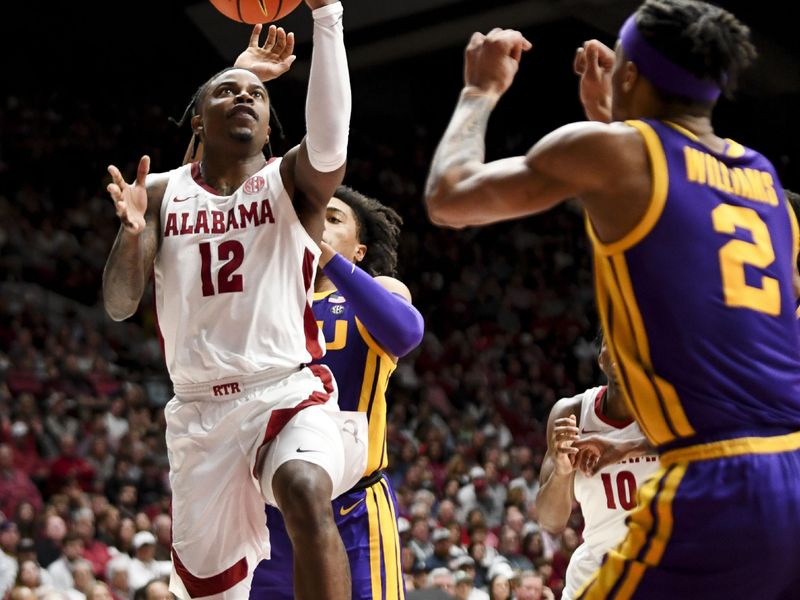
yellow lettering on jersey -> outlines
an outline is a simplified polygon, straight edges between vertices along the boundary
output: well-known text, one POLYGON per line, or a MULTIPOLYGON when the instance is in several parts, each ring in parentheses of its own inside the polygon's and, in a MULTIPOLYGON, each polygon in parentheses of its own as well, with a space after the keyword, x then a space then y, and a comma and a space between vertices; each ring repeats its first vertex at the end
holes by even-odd
POLYGON ((726 193, 774 206, 779 202, 772 173, 751 168, 744 169, 737 167, 732 169, 712 155, 688 146, 684 146, 684 153, 687 181, 710 187, 726 193))
MULTIPOLYGON (((330 351, 343 349, 346 345, 348 330, 348 322, 345 320, 339 320, 335 321, 334 339, 329 341, 326 337, 326 350, 330 351)), ((324 324, 323 321, 317 321, 318 328, 322 329, 324 324)))

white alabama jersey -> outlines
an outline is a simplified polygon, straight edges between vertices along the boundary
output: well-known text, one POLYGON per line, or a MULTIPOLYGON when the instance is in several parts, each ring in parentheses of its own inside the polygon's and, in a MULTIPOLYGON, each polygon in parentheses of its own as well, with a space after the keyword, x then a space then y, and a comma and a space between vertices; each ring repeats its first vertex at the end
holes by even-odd
POLYGON ((186 165, 171 172, 161 207, 161 246, 155 261, 155 289, 157 314, 170 376, 175 385, 202 383, 232 377, 300 366, 324 355, 324 340, 312 312, 313 283, 320 251, 300 222, 280 176, 280 160, 273 160, 249 178, 231 196, 220 196, 202 181, 198 163, 186 165))
MULTIPOLYGON (((625 518, 636 505, 638 488, 659 468, 659 460, 656 454, 629 459, 606 467, 591 477, 586 477, 578 470, 575 475, 574 484, 575 499, 580 503, 585 524, 583 538, 591 553, 599 560, 610 549, 622 541, 626 533, 625 518)), ((601 386, 583 392, 580 423, 582 435, 597 433, 620 440, 636 438, 643 434, 635 422, 614 422, 601 413, 601 403, 607 387, 601 386)))

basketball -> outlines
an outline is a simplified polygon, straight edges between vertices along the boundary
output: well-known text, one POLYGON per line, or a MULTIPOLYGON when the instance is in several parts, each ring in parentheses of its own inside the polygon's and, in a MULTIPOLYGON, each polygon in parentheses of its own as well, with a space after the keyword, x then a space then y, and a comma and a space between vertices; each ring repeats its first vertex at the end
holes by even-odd
POLYGON ((244 23, 252 24, 273 22, 284 17, 294 10, 303 0, 210 0, 216 9, 230 19, 244 23))

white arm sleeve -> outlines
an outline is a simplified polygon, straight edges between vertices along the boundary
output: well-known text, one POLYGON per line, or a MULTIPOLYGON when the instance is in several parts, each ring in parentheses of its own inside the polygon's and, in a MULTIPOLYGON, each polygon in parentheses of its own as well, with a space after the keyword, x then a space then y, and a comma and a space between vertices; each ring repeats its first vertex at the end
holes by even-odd
POLYGON ((306 144, 311 165, 319 172, 331 172, 342 166, 346 159, 352 101, 346 52, 344 44, 342 20, 343 8, 340 1, 317 9, 312 12, 314 21, 312 57, 306 106, 306 144))

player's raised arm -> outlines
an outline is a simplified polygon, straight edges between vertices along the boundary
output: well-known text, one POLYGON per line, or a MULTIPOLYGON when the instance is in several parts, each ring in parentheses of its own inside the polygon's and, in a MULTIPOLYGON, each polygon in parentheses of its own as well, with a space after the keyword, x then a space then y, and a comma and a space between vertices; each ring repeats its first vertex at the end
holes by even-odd
POLYGON ((314 18, 313 47, 306 105, 306 135, 299 146, 287 153, 281 171, 285 186, 294 199, 299 217, 314 239, 321 238, 324 214, 328 202, 342 181, 344 176, 352 101, 342 22, 343 9, 340 2, 329 0, 306 0, 314 18))
POLYGON ((133 184, 126 183, 119 170, 111 164, 108 169, 113 181, 106 187, 114 202, 117 215, 120 219, 121 226, 103 272, 103 295, 106 312, 113 320, 120 321, 133 315, 137 309, 152 270, 160 239, 160 206, 166 183, 165 177, 161 175, 148 176, 150 161, 149 156, 143 156, 139 163, 136 180, 133 184))
POLYGON ((495 29, 487 35, 474 34, 466 50, 465 67, 465 85, 450 123, 436 151, 426 185, 425 200, 430 219, 436 224, 453 227, 487 224, 528 215, 545 210, 570 197, 591 195, 594 191, 606 189, 621 168, 616 162, 618 146, 612 143, 615 134, 612 127, 598 123, 574 123, 555 131, 536 144, 527 155, 485 163, 485 136, 489 117, 499 99, 510 86, 517 71, 522 53, 532 46, 518 31, 495 29))

